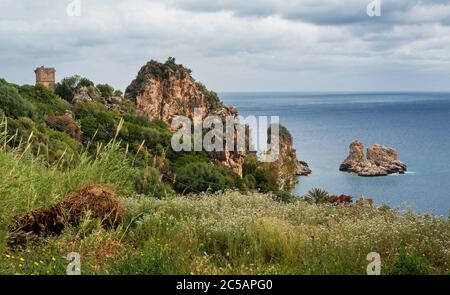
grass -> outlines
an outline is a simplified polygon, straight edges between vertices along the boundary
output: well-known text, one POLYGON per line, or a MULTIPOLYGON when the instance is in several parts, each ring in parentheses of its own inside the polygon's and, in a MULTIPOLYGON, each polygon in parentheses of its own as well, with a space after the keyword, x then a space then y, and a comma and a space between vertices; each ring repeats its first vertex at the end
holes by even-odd
POLYGON ((289 203, 277 201, 273 195, 253 192, 244 194, 236 191, 169 197, 159 199, 137 194, 133 189, 136 171, 116 143, 110 143, 94 157, 83 154, 68 168, 62 168, 58 163, 50 165, 26 151, 27 142, 17 149, 8 149, 3 143, 7 139, 0 137, 0 274, 65 274, 68 262, 64 259, 70 251, 80 253, 82 262, 81 269, 83 274, 365 274, 368 263, 366 257, 369 252, 379 252, 382 260, 382 274, 450 274, 450 222, 448 218, 417 214, 412 212, 401 213, 384 206, 378 208, 365 205, 348 206, 325 204, 313 204, 300 199, 289 203), (12 216, 55 203, 72 191, 93 183, 103 183, 111 185, 123 201, 127 214, 126 222, 115 230, 104 230, 97 220, 85 219, 77 228, 66 228, 61 235, 48 237, 36 244, 29 244, 26 249, 11 249, 6 246, 5 238, 12 216))

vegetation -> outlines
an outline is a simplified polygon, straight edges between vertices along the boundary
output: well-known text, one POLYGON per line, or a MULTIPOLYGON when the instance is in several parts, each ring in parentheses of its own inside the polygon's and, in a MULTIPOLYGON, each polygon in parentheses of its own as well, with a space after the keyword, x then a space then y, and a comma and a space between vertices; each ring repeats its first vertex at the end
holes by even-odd
POLYGON ((0 173, 7 176, 0 180, 0 274, 65 274, 68 262, 64 258, 71 252, 79 252, 82 258, 81 272, 85 274, 365 274, 368 263, 366 257, 369 252, 378 252, 382 259, 382 274, 448 274, 450 270, 450 223, 449 219, 417 214, 410 212, 402 214, 389 208, 360 205, 349 206, 311 203, 299 199, 289 203, 281 202, 271 194, 250 193, 244 194, 237 191, 230 191, 183 196, 167 195, 160 199, 146 197, 137 193, 135 180, 140 170, 133 166, 118 144, 110 142, 95 158, 85 153, 70 169, 63 170, 56 164, 48 165, 21 148, 2 148, 0 152, 0 173), (126 221, 116 229, 105 230, 99 221, 88 216, 77 226, 64 229, 61 235, 41 238, 39 242, 29 243, 25 249, 7 247, 5 240, 12 216, 40 207, 55 204, 70 192, 93 183, 109 184, 119 194, 126 211, 126 221))
MULTIPOLYGON (((171 132, 165 122, 152 122, 138 114, 133 103, 124 104, 123 108, 112 108, 98 101, 71 104, 75 91, 81 87, 90 87, 105 96, 120 94, 107 84, 94 86, 92 81, 75 75, 59 82, 55 95, 42 86, 14 85, 0 79, 0 198, 0 274, 62 274, 66 273, 67 261, 62 258, 71 252, 80 252, 82 259, 82 273, 88 274, 365 274, 367 265, 366 254, 377 251, 382 257, 382 274, 450 274, 450 219, 412 213, 401 213, 386 206, 376 207, 364 203, 352 204, 327 201, 333 197, 321 189, 311 190, 306 197, 298 198, 280 188, 279 172, 273 164, 260 162, 254 153, 245 159, 243 178, 223 167, 215 165, 205 152, 189 153, 176 153, 170 149, 171 132), (49 208, 64 199, 69 193, 92 184, 108 185, 118 195, 125 208, 127 218, 119 227, 106 229, 88 212, 76 226, 65 227, 60 235, 42 236, 28 242, 22 247, 13 247, 6 243, 15 216, 40 208, 49 208)), ((165 64, 151 62, 144 70, 160 75, 191 75, 189 70, 169 59, 165 64)), ((220 102, 216 94, 205 89, 210 108, 217 107, 220 102)), ((134 84, 127 91, 137 91, 139 84, 134 84)), ((287 130, 282 129, 282 136, 291 137, 287 130)))
POLYGON ((100 92, 102 97, 105 98, 106 98, 110 97, 114 95, 114 88, 108 84, 97 84, 96 87, 100 92))
POLYGON ((62 82, 57 83, 55 91, 56 94, 67 101, 70 102, 72 101, 74 97, 75 91, 81 87, 89 87, 94 86, 93 82, 86 78, 77 75, 65 78, 61 81, 62 82))

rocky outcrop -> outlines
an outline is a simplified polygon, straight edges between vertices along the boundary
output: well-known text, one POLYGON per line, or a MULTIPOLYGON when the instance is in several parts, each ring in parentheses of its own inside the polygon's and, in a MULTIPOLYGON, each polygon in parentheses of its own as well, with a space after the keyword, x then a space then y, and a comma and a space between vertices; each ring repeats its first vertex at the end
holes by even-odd
POLYGON ((94 86, 81 86, 76 89, 73 95, 73 100, 71 101, 75 104, 91 102, 96 101, 100 101, 101 99, 101 94, 99 90, 94 86))
MULTIPOLYGON (((171 125, 171 122, 174 117, 181 115, 193 118, 195 109, 199 109, 202 120, 209 115, 216 115, 222 118, 225 126, 225 117, 230 116, 237 117, 239 113, 233 108, 224 106, 221 102, 216 93, 208 90, 203 85, 192 78, 190 70, 176 63, 174 59, 170 58, 167 62, 163 64, 155 61, 150 61, 140 69, 136 78, 127 88, 125 94, 125 98, 135 101, 138 111, 151 120, 161 120, 171 125)), ((208 152, 209 156, 217 163, 231 169, 242 177, 242 167, 246 152, 235 149, 232 151, 226 149, 226 143, 224 139, 225 150, 222 152, 208 152)), ((234 138, 240 137, 238 124, 236 124, 234 138)))
MULTIPOLYGON (((211 111, 211 115, 215 115, 221 118, 225 127, 226 117, 233 118, 236 122, 233 126, 233 134, 234 136, 233 141, 234 143, 233 150, 230 151, 228 148, 227 141, 226 137, 223 138, 224 151, 214 151, 208 152, 209 157, 214 160, 217 164, 221 165, 233 171, 242 177, 243 175, 243 164, 248 151, 247 149, 241 150, 237 147, 238 140, 241 136, 245 136, 245 134, 241 134, 242 129, 242 125, 239 124, 237 120, 238 114, 237 110, 235 108, 227 106, 222 106, 221 108, 211 111)), ((224 126, 224 135, 226 131, 224 126)))
MULTIPOLYGON (((311 174, 311 170, 306 162, 298 160, 295 147, 294 149, 293 139, 287 128, 278 124, 279 132, 279 154, 277 159, 271 163, 271 168, 278 173, 278 186, 280 190, 289 191, 293 190, 298 182, 297 176, 306 176, 311 174)), ((268 143, 270 144, 271 131, 275 124, 272 124, 268 131, 268 143)), ((270 155, 272 151, 269 149, 266 155, 270 155)))
POLYGON ((127 107, 124 100, 121 96, 114 95, 107 97, 103 97, 100 91, 97 87, 93 86, 82 86, 77 88, 74 93, 72 102, 75 104, 94 102, 99 102, 106 106, 109 110, 114 109, 121 111, 126 111, 127 107))
POLYGON ((161 120, 170 124, 171 120, 177 115, 181 115, 193 117, 195 108, 199 109, 203 118, 212 111, 218 109, 223 106, 215 93, 207 90, 203 85, 195 81, 190 74, 190 70, 176 63, 174 59, 169 58, 167 62, 163 64, 152 60, 142 67, 137 76, 127 88, 125 94, 125 99, 130 99, 135 101, 139 111, 152 120, 161 120))
POLYGON ((367 158, 364 154, 364 144, 359 141, 354 141, 349 146, 350 150, 349 155, 340 166, 339 170, 343 171, 356 173, 360 176, 384 176, 395 173, 399 173, 402 174, 406 172, 407 166, 398 159, 397 151, 393 148, 388 147, 378 144, 376 144, 367 149, 367 158))

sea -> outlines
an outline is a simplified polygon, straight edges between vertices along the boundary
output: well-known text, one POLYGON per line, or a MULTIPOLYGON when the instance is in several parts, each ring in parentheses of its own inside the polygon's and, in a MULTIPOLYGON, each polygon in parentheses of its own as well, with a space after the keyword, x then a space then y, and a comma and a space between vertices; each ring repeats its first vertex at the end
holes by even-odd
POLYGON ((373 198, 376 205, 386 204, 401 211, 412 210, 421 213, 449 216, 450 208, 450 93, 432 92, 433 93, 385 92, 362 93, 358 92, 342 92, 336 93, 304 92, 250 93, 227 92, 218 94, 226 104, 236 106, 241 116, 279 116, 280 123, 288 128, 293 136, 298 158, 307 162, 312 170, 312 175, 299 178, 299 183, 295 189, 295 195, 303 195, 313 188, 320 187, 333 194, 348 194, 357 199, 361 196, 373 198), (348 155, 350 143, 357 139, 362 141, 366 148, 377 143, 396 148, 400 158, 408 167, 408 173, 401 175, 395 174, 382 177, 360 177, 356 175, 339 171, 339 165, 348 155))

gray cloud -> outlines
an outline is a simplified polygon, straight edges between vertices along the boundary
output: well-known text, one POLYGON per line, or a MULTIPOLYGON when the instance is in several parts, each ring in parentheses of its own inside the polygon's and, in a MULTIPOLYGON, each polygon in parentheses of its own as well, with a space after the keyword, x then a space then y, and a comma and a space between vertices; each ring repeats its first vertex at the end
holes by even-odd
POLYGON ((170 56, 191 67, 195 76, 211 88, 218 90, 348 90, 419 89, 426 90, 449 89, 450 70, 450 4, 446 1, 382 0, 382 17, 368 18, 365 9, 370 0, 329 1, 321 0, 260 0, 256 1, 206 0, 189 1, 185 0, 154 1, 134 0, 129 1, 81 0, 82 12, 81 17, 67 17, 66 7, 72 0, 13 1, 0 0, 1 9, 0 24, 0 75, 16 83, 33 83, 33 67, 43 64, 56 66, 59 78, 76 73, 84 75, 98 82, 108 82, 119 88, 125 88, 143 64, 151 58, 163 60, 170 56))

